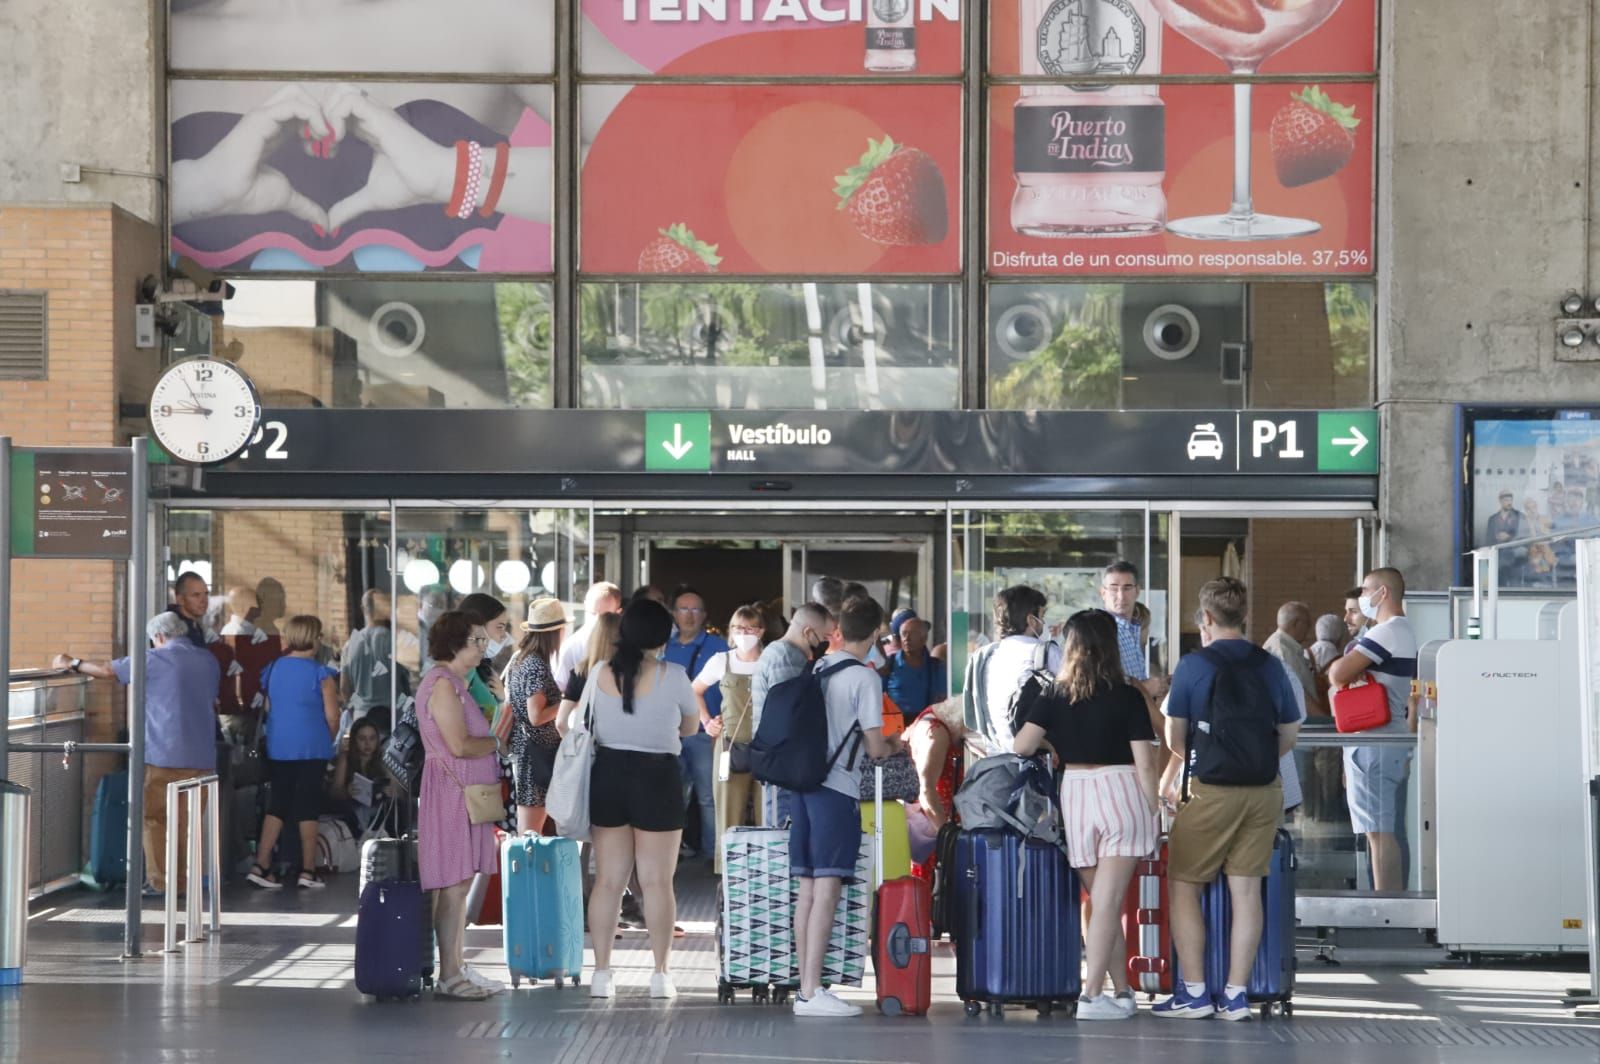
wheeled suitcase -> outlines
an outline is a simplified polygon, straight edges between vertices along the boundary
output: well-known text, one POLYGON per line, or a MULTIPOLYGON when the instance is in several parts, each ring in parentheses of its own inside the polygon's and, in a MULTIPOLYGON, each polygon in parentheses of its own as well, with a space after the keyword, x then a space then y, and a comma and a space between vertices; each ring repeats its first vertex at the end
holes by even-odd
MULTIPOLYGON (((912 868, 908 822, 906 807, 899 801, 889 800, 882 803, 884 814, 883 836, 884 858, 882 880, 885 882, 911 875, 912 868)), ((874 803, 861 802, 862 832, 867 836, 876 836, 877 829, 874 803)))
POLYGON ((96 887, 103 889, 125 882, 127 877, 127 846, 129 774, 124 771, 106 774, 97 784, 91 818, 91 832, 88 875, 96 887))
POLYGON ((504 951, 514 989, 523 978, 549 978, 559 986, 565 976, 578 985, 583 962, 584 911, 579 846, 573 839, 528 834, 503 838, 500 853, 504 951))
POLYGON ((742 827, 727 829, 722 839, 724 870, 720 892, 716 943, 719 963, 718 1001, 729 1004, 739 989, 751 988, 753 1000, 783 1003, 797 983, 797 962, 793 929, 795 887, 789 873, 788 828, 742 827))
POLYGON ((935 937, 949 934, 953 941, 956 922, 956 892, 954 886, 956 867, 955 849, 962 830, 953 819, 941 826, 936 842, 934 856, 929 866, 918 871, 918 875, 926 875, 931 884, 933 903, 933 933, 935 937))
POLYGON ((886 1015, 925 1015, 931 1005, 931 920, 932 898, 928 883, 921 879, 908 876, 885 881, 878 890, 874 940, 874 966, 879 1010, 886 1015))
MULTIPOLYGON (((1260 1007, 1264 1019, 1275 1011, 1291 1015, 1296 968, 1295 945, 1295 909, 1297 862, 1292 837, 1281 828, 1276 835, 1269 874, 1263 882, 1262 901, 1265 912, 1263 932, 1247 986, 1248 1001, 1260 1007)), ((1205 967, 1207 990, 1219 994, 1227 982, 1231 925, 1231 898, 1225 875, 1221 875, 1202 891, 1201 907, 1206 929, 1205 967)), ((1182 974, 1174 960, 1174 968, 1179 978, 1182 974)))
POLYGON ((358 907, 355 957, 355 975, 358 990, 381 1001, 414 997, 420 994, 424 980, 415 945, 425 929, 423 893, 418 882, 396 879, 374 880, 363 887, 358 907))
POLYGON ((1082 982, 1078 877, 1059 848, 1001 831, 962 832, 957 840, 955 861, 957 990, 969 1016, 976 1016, 985 1005, 997 1016, 1006 1004, 1031 1004, 1043 1015, 1059 1006, 1075 1013, 1082 982))
POLYGON ((424 985, 431 985, 434 972, 434 935, 432 919, 431 899, 426 892, 421 892, 419 882, 417 843, 414 837, 407 836, 402 838, 371 838, 362 844, 357 897, 365 897, 369 886, 382 882, 410 883, 417 887, 421 901, 417 925, 417 967, 424 985))
POLYGON ((1140 861, 1136 864, 1125 900, 1122 927, 1128 950, 1127 969, 1129 986, 1134 991, 1152 995, 1172 992, 1173 960, 1167 874, 1167 843, 1163 838, 1156 859, 1140 861))

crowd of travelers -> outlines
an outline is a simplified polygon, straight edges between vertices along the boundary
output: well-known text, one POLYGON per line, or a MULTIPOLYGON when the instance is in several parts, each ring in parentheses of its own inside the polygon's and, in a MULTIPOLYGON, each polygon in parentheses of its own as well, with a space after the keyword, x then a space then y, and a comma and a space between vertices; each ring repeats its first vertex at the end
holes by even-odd
MULTIPOLYGON (((722 839, 734 826, 788 824, 799 980, 796 1015, 845 1018, 861 1011, 824 985, 822 966, 841 892, 857 875, 864 759, 833 759, 819 788, 790 791, 757 783, 748 758, 772 692, 810 669, 824 678, 828 749, 856 737, 867 760, 906 759, 915 777, 905 819, 917 875, 932 876, 940 830, 954 821, 963 768, 982 753, 1049 759, 1059 791, 1065 851, 1086 892, 1085 973, 1079 1019, 1126 1019, 1136 1013, 1120 916, 1135 868, 1167 842, 1172 934, 1183 974, 1156 1016, 1249 1018, 1245 989, 1261 928, 1261 884, 1286 813, 1329 796, 1301 794, 1310 762, 1294 750, 1301 724, 1327 717, 1337 691, 1370 678, 1382 686, 1392 714, 1382 731, 1406 731, 1417 654, 1398 570, 1377 568, 1349 593, 1341 616, 1286 602, 1260 646, 1247 638, 1246 589, 1237 579, 1214 579, 1201 589, 1194 623, 1202 644, 1165 677, 1150 670, 1150 619, 1134 564, 1118 560, 1100 574, 1101 605, 1047 626, 1045 593, 1021 584, 997 593, 992 638, 968 654, 961 693, 951 698, 946 644, 933 642, 933 625, 907 607, 888 614, 863 585, 823 576, 787 615, 759 602, 712 620, 699 591, 591 585, 575 630, 562 601, 537 597, 520 619, 489 594, 419 596, 417 634, 397 629, 388 593, 372 588, 360 597, 362 623, 336 651, 320 618, 295 614, 267 633, 255 625, 254 593, 237 587, 214 601, 205 580, 191 571, 176 579, 171 607, 148 622, 144 843, 147 896, 186 888, 165 870, 166 784, 219 771, 241 786, 258 760, 256 820, 234 831, 254 844, 239 859, 248 881, 263 890, 323 887, 319 860, 342 871, 339 852, 413 821, 422 890, 433 892, 440 997, 479 1001, 506 989, 462 957, 473 883, 499 871, 497 832, 560 833, 545 806, 563 736, 582 727, 594 741, 584 888, 594 961, 589 994, 613 997, 612 955, 619 928, 643 927, 653 956, 650 996, 670 1000, 679 861, 700 861, 722 874, 722 839), (1260 714, 1271 781, 1218 782, 1218 705, 1260 714), (1201 890, 1223 874, 1233 903, 1232 964, 1223 986, 1207 985, 1201 890), (419 794, 408 796, 384 765, 399 693, 425 749, 419 794), (480 816, 477 804, 499 800, 505 816, 480 816), (409 648, 417 670, 399 664, 409 648)), ((1376 890, 1402 885, 1398 822, 1411 751, 1402 744, 1345 746, 1341 782, 1354 831, 1366 837, 1376 890)), ((129 659, 95 663, 61 653, 55 667, 128 683, 129 659)))

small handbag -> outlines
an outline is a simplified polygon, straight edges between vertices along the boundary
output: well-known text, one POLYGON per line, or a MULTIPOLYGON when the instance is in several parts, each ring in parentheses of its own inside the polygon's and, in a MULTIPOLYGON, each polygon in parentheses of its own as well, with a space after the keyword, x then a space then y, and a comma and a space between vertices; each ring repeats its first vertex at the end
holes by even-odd
POLYGON ((1330 702, 1336 730, 1343 734, 1365 731, 1385 726, 1391 721, 1387 690, 1368 673, 1364 673, 1355 682, 1332 692, 1330 702))
POLYGON ((477 825, 495 823, 505 818, 505 809, 503 791, 500 783, 463 785, 453 769, 449 758, 435 753, 441 768, 463 794, 470 823, 477 825))
POLYGON ((581 715, 581 722, 567 733, 557 751, 555 766, 546 796, 545 808, 563 837, 583 841, 589 840, 591 833, 590 810, 591 775, 595 756, 592 703, 597 682, 596 675, 591 672, 575 711, 581 715))
POLYGON ((907 750, 882 759, 863 758, 860 797, 862 801, 874 800, 874 771, 878 766, 882 766, 882 796, 885 801, 891 800, 913 802, 920 798, 921 783, 913 758, 907 750))

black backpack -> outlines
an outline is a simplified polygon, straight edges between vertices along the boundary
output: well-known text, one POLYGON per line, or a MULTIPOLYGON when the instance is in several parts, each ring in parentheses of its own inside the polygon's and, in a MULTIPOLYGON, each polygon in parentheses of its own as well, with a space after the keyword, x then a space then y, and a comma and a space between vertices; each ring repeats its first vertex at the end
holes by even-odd
POLYGON ((1208 647, 1199 651, 1215 670, 1208 717, 1194 721, 1189 740, 1194 750, 1188 768, 1191 776, 1206 784, 1234 786, 1266 786, 1279 776, 1278 714, 1263 670, 1274 663, 1270 655, 1254 646, 1242 661, 1234 661, 1208 647))
MULTIPOLYGON (((860 723, 854 724, 831 756, 828 749, 828 726, 823 681, 835 673, 853 666, 869 667, 865 662, 852 658, 819 670, 808 666, 801 674, 769 688, 760 721, 749 748, 751 770, 756 780, 797 792, 811 792, 820 788, 845 747, 861 741, 860 723)), ((852 750, 848 764, 853 766, 857 750, 852 750)))

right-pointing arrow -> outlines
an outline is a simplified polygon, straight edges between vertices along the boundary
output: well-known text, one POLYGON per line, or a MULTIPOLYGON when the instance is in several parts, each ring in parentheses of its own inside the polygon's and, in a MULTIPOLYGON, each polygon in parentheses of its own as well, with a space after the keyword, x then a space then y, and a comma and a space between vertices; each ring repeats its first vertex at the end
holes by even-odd
POLYGON ((1348 437, 1336 437, 1331 440, 1332 445, 1350 447, 1350 458, 1358 456, 1367 446, 1370 441, 1357 427, 1351 426, 1348 430, 1350 434, 1348 437))
POLYGON ((683 436, 683 427, 681 422, 674 424, 674 438, 672 442, 662 441, 663 449, 676 461, 681 461, 694 445, 693 441, 684 441, 683 436))

